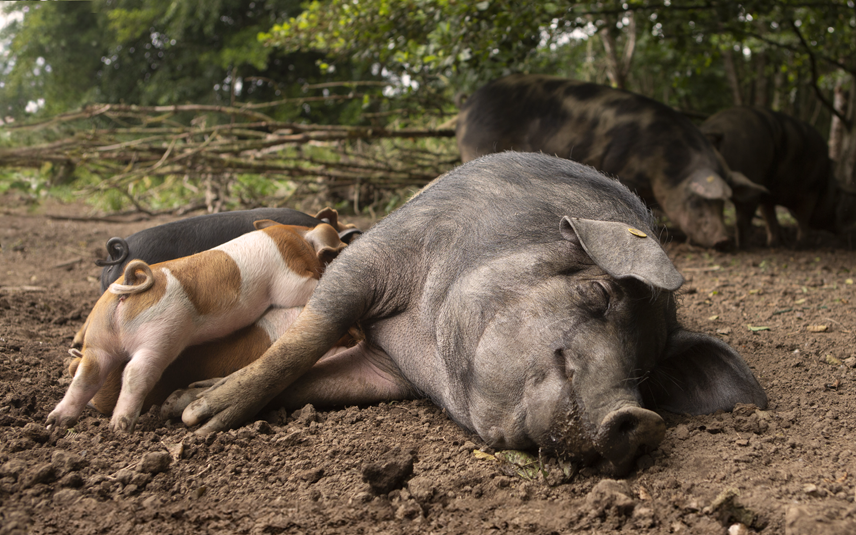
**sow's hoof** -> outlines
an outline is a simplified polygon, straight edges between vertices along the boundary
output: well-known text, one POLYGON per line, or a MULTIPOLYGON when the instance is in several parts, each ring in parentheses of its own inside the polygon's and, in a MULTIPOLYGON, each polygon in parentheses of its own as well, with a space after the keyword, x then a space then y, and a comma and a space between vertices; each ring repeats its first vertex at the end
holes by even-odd
POLYGON ((198 398, 200 394, 218 382, 223 378, 214 378, 208 380, 196 382, 188 386, 188 388, 175 391, 165 400, 160 409, 160 415, 162 419, 166 419, 181 418, 184 410, 187 406, 198 398))

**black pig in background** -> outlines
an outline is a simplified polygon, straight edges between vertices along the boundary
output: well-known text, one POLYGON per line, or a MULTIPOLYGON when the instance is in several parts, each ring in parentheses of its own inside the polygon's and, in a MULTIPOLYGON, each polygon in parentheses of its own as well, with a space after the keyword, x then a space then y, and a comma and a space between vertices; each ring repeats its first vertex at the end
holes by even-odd
POLYGON ((767 109, 741 106, 720 111, 705 121, 700 128, 725 159, 729 167, 766 188, 768 192, 733 201, 736 209, 738 245, 744 245, 751 225, 751 220, 760 204, 766 225, 767 245, 777 245, 781 239, 775 205, 787 207, 798 223, 797 243, 805 244, 809 229, 827 230, 838 233, 852 229, 856 223, 856 191, 846 189, 833 177, 833 162, 829 159, 827 144, 816 130, 806 123, 784 114, 767 109))
POLYGON ((457 121, 457 141, 464 163, 484 154, 509 150, 546 153, 581 162, 618 178, 652 207, 658 206, 693 242, 708 247, 724 247, 730 242, 723 219, 724 201, 758 194, 762 189, 738 173, 732 173, 702 133, 682 114, 661 103, 634 93, 596 84, 540 75, 515 74, 492 82, 476 91, 463 105, 457 121))

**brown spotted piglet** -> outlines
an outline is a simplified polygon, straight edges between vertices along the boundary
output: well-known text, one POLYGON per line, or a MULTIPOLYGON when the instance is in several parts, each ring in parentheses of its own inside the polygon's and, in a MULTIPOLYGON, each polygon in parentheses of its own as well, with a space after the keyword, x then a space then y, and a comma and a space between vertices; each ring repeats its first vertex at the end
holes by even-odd
POLYGON ((185 348, 224 336, 255 322, 272 306, 285 308, 306 305, 326 266, 345 246, 332 226, 323 223, 313 228, 284 225, 268 220, 255 221, 256 230, 208 251, 150 266, 137 259, 125 266, 123 277, 112 284, 96 303, 82 330, 81 360, 70 386, 63 399, 47 418, 48 429, 65 429, 75 422, 85 406, 97 393, 113 370, 125 365, 120 392, 109 427, 116 432, 133 431, 145 399, 165 370, 185 348))
MULTIPOLYGON (((161 417, 168 418, 174 413, 180 413, 187 404, 194 399, 195 387, 227 376, 257 360, 291 325, 304 307, 285 308, 271 307, 258 321, 221 338, 186 348, 167 368, 147 396, 142 406, 141 413, 145 413, 154 405, 161 405, 161 417)), ((124 364, 111 372, 102 386, 88 405, 103 414, 111 416, 121 391, 124 364)), ((338 354, 355 345, 361 338, 360 332, 354 330, 342 338, 322 359, 338 354)), ((83 356, 77 348, 72 348, 69 352, 74 357, 69 364, 69 373, 73 378, 83 356)))

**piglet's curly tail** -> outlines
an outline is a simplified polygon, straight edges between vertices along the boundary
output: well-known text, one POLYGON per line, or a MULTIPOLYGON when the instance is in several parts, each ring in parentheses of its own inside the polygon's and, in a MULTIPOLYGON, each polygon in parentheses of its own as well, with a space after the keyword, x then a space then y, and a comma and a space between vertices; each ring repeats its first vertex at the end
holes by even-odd
POLYGON ((145 291, 152 287, 154 283, 154 277, 151 269, 148 264, 140 260, 136 259, 129 262, 126 266, 124 272, 124 280, 125 284, 113 283, 109 288, 109 292, 119 295, 128 295, 140 293, 145 291))

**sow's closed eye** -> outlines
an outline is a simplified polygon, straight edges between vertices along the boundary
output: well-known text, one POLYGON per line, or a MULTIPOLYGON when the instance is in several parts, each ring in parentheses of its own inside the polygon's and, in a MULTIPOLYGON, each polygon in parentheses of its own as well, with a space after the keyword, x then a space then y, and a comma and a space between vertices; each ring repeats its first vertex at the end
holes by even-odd
POLYGON ((595 280, 584 284, 583 288, 585 297, 584 304, 585 308, 593 315, 598 316, 604 316, 609 309, 611 298, 611 293, 609 289, 609 282, 600 280, 595 280))

